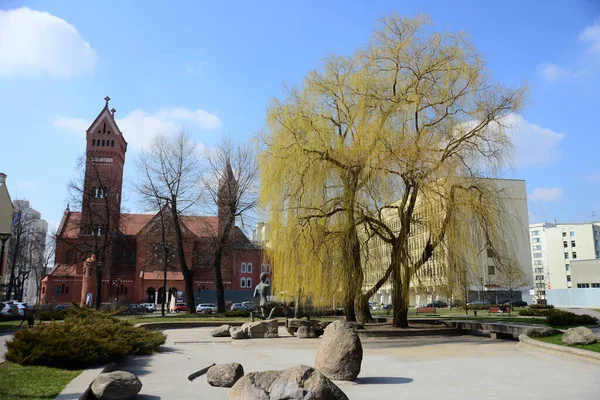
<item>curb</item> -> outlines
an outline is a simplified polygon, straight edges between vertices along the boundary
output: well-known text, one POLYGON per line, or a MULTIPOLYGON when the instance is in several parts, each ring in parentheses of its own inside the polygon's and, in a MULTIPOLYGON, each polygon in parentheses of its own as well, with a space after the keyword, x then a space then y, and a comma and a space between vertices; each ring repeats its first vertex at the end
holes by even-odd
POLYGON ((523 334, 519 336, 519 342, 516 347, 523 351, 530 351, 535 353, 539 353, 555 355, 566 358, 569 358, 592 363, 600 365, 600 353, 592 351, 575 348, 567 346, 557 345, 543 342, 530 338, 523 334))
POLYGON ((98 375, 105 372, 110 372, 115 370, 117 363, 111 363, 103 367, 82 370, 82 373, 72 380, 61 392, 54 400, 87 400, 91 392, 91 384, 98 375))
MULTIPOLYGON (((183 321, 179 322, 157 322, 139 323, 134 326, 139 327, 149 330, 183 329, 189 328, 210 327, 219 327, 223 325, 240 326, 244 323, 252 321, 238 322, 240 321, 230 322, 223 321, 221 322, 195 321, 183 321)), ((285 321, 278 321, 278 326, 285 326, 285 321)))

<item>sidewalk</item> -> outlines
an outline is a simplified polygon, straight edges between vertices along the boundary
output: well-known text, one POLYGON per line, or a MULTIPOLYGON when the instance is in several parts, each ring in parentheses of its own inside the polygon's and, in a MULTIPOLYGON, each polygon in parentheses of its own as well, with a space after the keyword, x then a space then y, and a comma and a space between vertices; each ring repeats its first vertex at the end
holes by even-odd
MULTIPOLYGON (((598 399, 600 367, 577 361, 553 357, 543 358, 518 351, 515 341, 502 341, 466 335, 453 337, 432 336, 391 339, 363 339, 364 356, 360 378, 353 382, 336 382, 350 399, 403 398, 461 400, 472 398, 505 400, 506 398, 539 399, 574 398, 584 400, 598 399)), ((321 339, 299 339, 287 336, 277 339, 256 339, 232 341, 228 338, 211 338, 209 328, 166 330, 167 340, 164 351, 148 356, 133 357, 118 367, 137 374, 143 384, 139 399, 179 400, 183 398, 195 398, 226 399, 228 389, 211 387, 203 375, 192 382, 187 380, 188 375, 212 363, 237 362, 242 364, 245 372, 287 368, 299 364, 314 365, 316 349, 321 339)), ((287 335, 284 329, 280 329, 280 335, 287 335)))

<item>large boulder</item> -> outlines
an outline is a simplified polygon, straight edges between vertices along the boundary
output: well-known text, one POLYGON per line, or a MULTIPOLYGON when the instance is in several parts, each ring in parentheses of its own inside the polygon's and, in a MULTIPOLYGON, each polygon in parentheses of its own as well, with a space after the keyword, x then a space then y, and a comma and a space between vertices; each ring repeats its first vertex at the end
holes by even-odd
POLYGON ((240 327, 232 327, 229 329, 229 333, 232 339, 245 339, 246 337, 245 331, 240 327))
POLYGON ((305 318, 300 319, 296 318, 290 318, 286 320, 286 329, 290 335, 297 335, 297 332, 300 327, 310 327, 309 331, 313 331, 317 337, 323 334, 324 327, 327 325, 322 326, 322 322, 317 320, 308 320, 305 318))
POLYGON ((277 319, 273 319, 271 320, 266 320, 262 322, 265 324, 265 337, 270 338, 278 338, 279 336, 278 332, 279 328, 277 319))
POLYGON ((350 323, 338 320, 328 325, 317 350, 315 365, 317 369, 330 379, 339 380, 355 380, 360 372, 363 355, 363 351, 360 339, 350 323))
POLYGON ((299 338, 303 339, 308 338, 317 338, 317 333, 314 327, 312 326, 300 326, 297 330, 295 335, 299 338))
POLYGON ((596 342, 600 340, 600 337, 594 333, 591 329, 586 327, 580 326, 575 328, 570 328, 563 334, 562 338, 562 342, 567 345, 586 344, 591 344, 596 342))
POLYGON ((230 325, 220 325, 222 326, 218 327, 211 331, 211 336, 216 337, 229 337, 230 335, 229 331, 231 327, 230 325))
POLYGON ((529 328, 524 332, 527 336, 535 338, 536 337, 547 337, 561 332, 559 331, 549 327, 532 327, 534 328, 529 328))
POLYGON ((310 400, 314 399, 323 400, 348 400, 348 397, 344 394, 342 390, 316 369, 304 365, 300 365, 283 371, 273 382, 270 387, 269 394, 269 400, 310 400))
POLYGON ((102 373, 95 378, 91 385, 91 389, 94 395, 97 398, 101 400, 111 400, 130 399, 137 395, 142 388, 142 384, 136 375, 125 371, 118 370, 112 372, 102 373))
POLYGON ((238 363, 227 363, 225 364, 219 364, 212 367, 208 370, 207 375, 207 381, 211 386, 222 387, 231 387, 244 375, 244 371, 242 365, 238 363))
POLYGON ((269 391, 271 385, 281 373, 281 371, 262 371, 260 372, 252 372, 245 375, 234 384, 227 394, 227 400, 270 400, 269 391))
POLYGON ((278 332, 278 321, 275 319, 271 320, 266 320, 247 323, 243 324, 242 328, 245 332, 247 337, 252 338, 272 338, 279 337, 278 332))

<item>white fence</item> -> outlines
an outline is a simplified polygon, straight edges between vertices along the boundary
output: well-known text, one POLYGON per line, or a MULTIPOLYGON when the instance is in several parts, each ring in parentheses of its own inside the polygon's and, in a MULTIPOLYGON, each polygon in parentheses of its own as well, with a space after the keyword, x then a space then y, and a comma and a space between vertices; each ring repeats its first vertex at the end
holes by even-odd
POLYGON ((551 304, 557 307, 593 308, 600 308, 600 288, 572 288, 570 289, 554 289, 546 291, 548 304, 551 304))

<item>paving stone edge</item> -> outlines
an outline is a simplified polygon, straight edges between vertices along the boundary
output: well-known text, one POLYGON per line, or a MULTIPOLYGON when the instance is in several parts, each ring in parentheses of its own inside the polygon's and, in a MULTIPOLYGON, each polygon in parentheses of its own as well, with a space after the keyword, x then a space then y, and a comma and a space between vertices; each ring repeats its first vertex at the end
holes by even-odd
POLYGON ((524 350, 538 352, 542 352, 546 354, 551 354, 580 360, 600 365, 600 353, 592 351, 547 343, 531 338, 523 334, 519 336, 519 342, 517 346, 519 349, 524 350))

